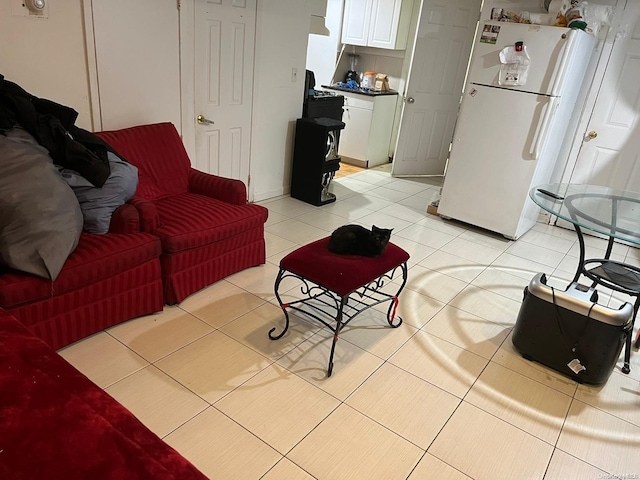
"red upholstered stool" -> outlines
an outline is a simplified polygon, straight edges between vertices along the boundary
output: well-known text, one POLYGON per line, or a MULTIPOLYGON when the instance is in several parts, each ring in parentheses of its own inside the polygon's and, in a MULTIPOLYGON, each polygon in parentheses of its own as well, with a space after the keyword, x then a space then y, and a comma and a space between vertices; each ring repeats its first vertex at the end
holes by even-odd
POLYGON ((358 314, 376 305, 390 301, 386 319, 391 327, 396 328, 402 324, 401 317, 394 325, 394 319, 399 295, 406 283, 408 253, 390 242, 381 256, 375 258, 353 255, 338 255, 328 251, 329 236, 295 250, 283 258, 280 263, 280 270, 275 282, 275 294, 285 315, 285 326, 281 333, 274 335, 275 327, 269 331, 269 336, 273 341, 281 338, 289 329, 289 318, 287 308, 303 313, 321 322, 334 332, 333 342, 328 365, 328 377, 332 374, 335 347, 340 331, 358 314), (307 298, 284 304, 278 292, 282 279, 293 276, 302 282, 301 291, 307 298), (381 291, 386 281, 391 281, 398 268, 402 275, 402 282, 396 294, 391 295, 381 291), (322 318, 321 314, 335 318, 335 327, 322 318))

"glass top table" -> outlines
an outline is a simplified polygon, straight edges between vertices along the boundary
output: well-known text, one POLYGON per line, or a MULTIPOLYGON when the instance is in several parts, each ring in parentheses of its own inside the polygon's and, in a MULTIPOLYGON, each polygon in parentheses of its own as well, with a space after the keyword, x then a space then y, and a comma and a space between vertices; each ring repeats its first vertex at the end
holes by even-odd
MULTIPOLYGON (((580 276, 584 275, 592 281, 594 286, 599 284, 611 289, 636 297, 634 308, 634 320, 640 306, 640 268, 610 259, 611 252, 616 239, 640 246, 640 193, 614 189, 602 186, 556 183, 536 186, 530 190, 529 196, 537 205, 548 212, 573 224, 578 236, 580 248, 580 259, 572 282, 577 282, 580 276), (596 259, 585 259, 585 247, 582 229, 587 229, 607 236, 609 240, 604 258, 596 259)), ((629 335, 623 372, 629 373, 629 355, 631 338, 629 335)), ((637 348, 640 344, 640 331, 634 343, 637 348)))
POLYGON ((617 239, 640 245, 640 193, 618 190, 602 186, 569 184, 556 183, 543 185, 532 188, 529 195, 534 202, 548 212, 573 224, 617 239))

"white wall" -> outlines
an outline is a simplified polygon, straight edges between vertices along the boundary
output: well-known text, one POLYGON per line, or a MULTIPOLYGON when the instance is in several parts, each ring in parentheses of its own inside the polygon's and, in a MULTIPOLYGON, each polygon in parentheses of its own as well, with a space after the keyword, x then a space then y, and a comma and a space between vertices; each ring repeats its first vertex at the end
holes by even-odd
POLYGON ((93 0, 86 3, 92 14, 100 105, 100 118, 96 120, 95 130, 112 130, 148 123, 170 121, 181 132, 179 32, 179 13, 175 0, 93 0))
MULTIPOLYGON (((49 2, 49 19, 37 19, 11 16, 11 0, 0 0, 0 71, 7 79, 17 83, 34 95, 73 107, 80 113, 77 125, 87 129, 117 128, 140 123, 169 120, 179 125, 180 117, 173 119, 180 93, 176 81, 180 69, 173 70, 178 43, 176 27, 170 20, 176 0, 162 0, 161 29, 154 14, 147 13, 140 5, 125 9, 134 19, 115 18, 99 24, 96 36, 99 47, 112 40, 117 47, 111 52, 111 62, 102 62, 103 93, 109 105, 103 105, 102 117, 94 125, 92 119, 88 58, 95 53, 86 51, 83 0, 59 0, 49 2), (133 20, 136 29, 128 28, 126 38, 121 38, 123 28, 130 25, 133 20), (158 57, 160 51, 168 44, 167 58, 158 57), (162 75, 168 68, 171 74, 162 75), (122 51, 128 44, 130 51, 122 51)), ((258 0, 258 23, 257 27, 251 175, 255 201, 288 193, 296 118, 301 117, 306 54, 309 29, 308 1, 292 0, 258 0), (298 80, 292 83, 291 68, 298 68, 298 80)), ((94 8, 102 8, 108 0, 93 0, 94 8)))
MULTIPOLYGON (((255 200, 261 200, 288 192, 296 118, 301 116, 309 25, 307 1, 293 0, 258 0, 258 19, 254 97, 252 156, 252 180, 255 200), (291 67, 298 67, 298 82, 291 82, 291 67)), ((83 9, 84 0, 58 0, 49 2, 49 15, 46 20, 12 15, 13 0, 0 0, 0 72, 9 80, 17 83, 34 95, 72 107, 79 112, 78 125, 89 130, 100 127, 93 124, 90 98, 97 93, 90 86, 88 60, 94 53, 86 50, 85 33, 91 36, 93 32, 84 32, 84 16, 91 14, 83 9)), ((140 78, 127 67, 110 72, 115 80, 122 77, 123 85, 134 87, 140 104, 130 106, 148 116, 129 121, 129 117, 122 117, 113 121, 129 124, 145 121, 161 121, 165 115, 148 109, 150 105, 158 104, 160 95, 172 105, 179 96, 173 75, 156 75, 158 87, 171 93, 159 94, 157 89, 140 88, 148 84, 148 77, 140 78)), ((159 34, 163 42, 177 42, 175 28, 171 25, 158 29, 156 24, 145 20, 148 16, 141 10, 137 9, 139 20, 135 26, 139 36, 130 40, 137 49, 150 47, 146 39, 159 34)), ((332 5, 338 2, 341 8, 342 0, 329 0, 327 25, 332 25, 332 5)), ((160 0, 166 12, 175 5, 174 0, 160 0)), ((512 0, 501 4, 522 8, 512 0)), ((119 17, 113 21, 116 30, 121 21, 119 17)), ((142 64, 154 66, 147 57, 142 64)), ((112 98, 117 98, 117 89, 112 92, 112 98)), ((170 52, 172 65, 176 55, 170 52)), ((103 37, 109 41, 111 33, 103 37)), ((529 0, 521 4, 536 3, 529 0)))
POLYGON ((296 118, 301 118, 304 83, 304 75, 310 19, 306 1, 294 0, 258 0, 254 81, 254 105, 252 129, 251 164, 251 178, 255 202, 289 192, 296 118), (298 68, 297 82, 292 82, 291 74, 292 68, 298 68))
POLYGON ((0 72, 8 80, 16 83, 35 96, 48 99, 73 108, 80 113, 76 125, 89 130, 93 129, 90 100, 90 91, 87 70, 87 57, 84 38, 82 0, 59 0, 48 2, 48 18, 23 17, 13 15, 12 5, 16 1, 8 0, 0 0, 0 72))
POLYGON ((309 39, 307 51, 306 68, 314 72, 317 87, 324 84, 330 84, 340 47, 342 19, 344 0, 328 0, 325 21, 325 25, 330 32, 330 36, 324 36, 313 34, 309 35, 309 39))
POLYGON ((15 0, 0 0, 0 73, 32 94, 73 108, 80 113, 76 125, 90 130, 115 129, 142 123, 172 121, 180 130, 180 96, 178 42, 178 13, 175 0, 138 0, 132 3, 125 0, 94 0, 88 3, 81 0, 48 1, 48 18, 28 17, 16 15, 15 0), (97 41, 95 51, 87 51, 85 37, 85 14, 90 20, 95 12, 97 21, 93 30, 86 33, 97 41), (94 67, 96 53, 98 82, 91 85, 88 69, 94 67), (99 87, 101 105, 92 111, 91 96, 97 100, 99 87))
POLYGON ((359 73, 370 71, 377 73, 383 73, 387 75, 389 80, 389 85, 391 89, 400 91, 403 87, 405 82, 402 77, 405 58, 411 52, 407 50, 390 50, 368 47, 346 45, 344 53, 336 69, 336 73, 335 82, 344 81, 346 74, 350 69, 350 58, 347 53, 355 53, 359 55, 356 70, 359 73))

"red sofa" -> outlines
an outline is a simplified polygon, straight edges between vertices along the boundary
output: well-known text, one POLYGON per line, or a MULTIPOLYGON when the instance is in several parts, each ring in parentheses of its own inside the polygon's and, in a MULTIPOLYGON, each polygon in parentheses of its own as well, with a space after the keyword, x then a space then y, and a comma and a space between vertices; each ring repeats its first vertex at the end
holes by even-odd
POLYGON ((53 348, 58 349, 94 333, 127 320, 162 310, 164 304, 178 303, 191 294, 233 273, 265 262, 264 226, 268 211, 263 206, 247 204, 245 185, 240 181, 209 175, 192 169, 180 137, 172 124, 163 123, 98 133, 139 169, 139 185, 134 199, 114 212, 108 234, 98 235, 83 233, 78 244, 54 282, 10 269, 0 269, 0 307, 11 313, 30 330, 53 348))
MULTIPOLYGON (((100 235, 83 233, 74 252, 69 257, 55 281, 8 269, 0 272, 0 307, 15 316, 23 325, 53 348, 58 349, 101 330, 130 319, 163 310, 163 300, 159 258, 161 251, 160 241, 154 235, 137 232, 128 234, 111 233, 100 235)), ((110 231, 123 231, 140 228, 137 211, 131 205, 125 205, 114 217, 110 231)))
POLYGON ((53 351, 123 321, 162 310, 164 303, 178 303, 192 293, 233 273, 265 262, 264 224, 267 218, 267 208, 247 203, 245 186, 242 182, 205 174, 192 169, 181 140, 172 124, 163 123, 98 134, 139 169, 139 184, 135 197, 114 212, 108 235, 83 234, 55 281, 8 269, 0 270, 0 478, 23 479, 41 478, 62 479, 205 479, 202 474, 137 420, 133 415, 53 351))
POLYGON ((94 384, 12 317, 0 309, 0 478, 15 480, 47 479, 56 480, 206 480, 205 476, 146 427, 114 399, 94 384))
POLYGON ((264 225, 269 211, 261 206, 247 203, 247 192, 243 182, 204 173, 193 169, 178 132, 171 123, 159 123, 111 131, 100 132, 96 134, 108 143, 139 170, 139 182, 135 197, 129 202, 139 210, 141 230, 153 234, 160 239, 162 247, 161 264, 165 304, 177 304, 193 293, 219 280, 244 269, 265 263, 264 225))

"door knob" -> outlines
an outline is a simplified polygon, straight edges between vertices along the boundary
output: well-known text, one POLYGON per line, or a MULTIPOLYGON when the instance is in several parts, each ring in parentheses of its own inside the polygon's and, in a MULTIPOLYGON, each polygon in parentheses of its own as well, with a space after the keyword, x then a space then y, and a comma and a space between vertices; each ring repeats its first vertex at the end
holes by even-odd
POLYGON ((591 139, 595 139, 597 136, 598 135, 596 131, 591 131, 588 133, 588 137, 591 139))
POLYGON ((213 125, 215 122, 206 118, 202 115, 198 115, 197 118, 197 122, 202 125, 213 125))
POLYGON ((408 97, 407 99, 407 103, 412 104, 416 101, 415 100, 413 97, 408 97))

